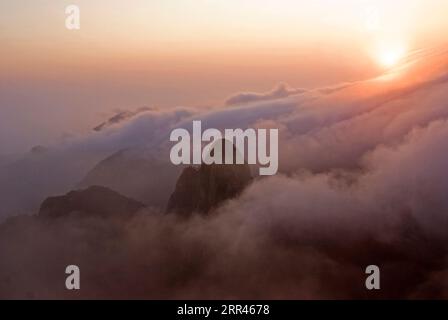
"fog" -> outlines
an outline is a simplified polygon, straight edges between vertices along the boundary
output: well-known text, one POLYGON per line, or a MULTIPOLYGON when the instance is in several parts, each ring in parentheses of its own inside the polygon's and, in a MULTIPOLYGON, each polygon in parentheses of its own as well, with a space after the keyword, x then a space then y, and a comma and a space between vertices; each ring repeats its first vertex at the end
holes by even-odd
MULTIPOLYGON (((31 213, 46 196, 63 193, 71 189, 101 160, 120 150, 126 155, 123 159, 135 158, 166 162, 166 170, 178 170, 168 164, 169 132, 176 127, 191 128, 191 120, 200 120, 209 128, 279 128, 280 173, 274 177, 258 178, 240 196, 225 203, 207 217, 195 216, 188 220, 177 219, 175 215, 167 215, 150 197, 143 199, 148 207, 138 214, 123 219, 73 216, 50 221, 31 216, 10 217, 0 226, 0 297, 55 298, 406 298, 448 298, 446 251, 448 219, 447 180, 448 140, 447 80, 448 53, 441 49, 418 52, 398 67, 379 78, 308 90, 294 89, 284 86, 264 94, 235 93, 226 105, 208 110, 185 108, 165 110, 151 109, 92 134, 52 148, 44 153, 28 155, 18 163, 2 168, 1 189, 15 191, 7 193, 11 204, 2 217, 15 215, 22 210, 31 213), (64 267, 69 264, 78 264, 82 271, 82 289, 79 294, 64 290, 64 267), (380 266, 382 273, 382 290, 373 294, 364 289, 365 267, 372 264, 380 266), (33 199, 26 204, 24 194, 33 199)), ((174 187, 175 175, 168 181, 161 179, 161 169, 147 175, 146 188, 164 185, 174 187)))

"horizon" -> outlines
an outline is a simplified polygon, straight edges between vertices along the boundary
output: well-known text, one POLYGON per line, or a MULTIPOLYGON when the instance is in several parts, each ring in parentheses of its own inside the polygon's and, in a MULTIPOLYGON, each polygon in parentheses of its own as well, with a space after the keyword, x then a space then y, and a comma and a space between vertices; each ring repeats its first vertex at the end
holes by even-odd
POLYGON ((72 32, 64 27, 64 8, 71 2, 63 1, 56 4, 50 0, 35 2, 20 1, 4 2, 0 5, 0 39, 4 53, 0 61, 0 94, 3 98, 0 107, 0 141, 3 153, 22 153, 37 145, 53 145, 70 137, 88 133, 92 127, 110 117, 118 110, 134 110, 143 106, 169 108, 181 106, 207 108, 220 107, 227 98, 239 92, 268 92, 282 82, 294 88, 315 88, 377 77, 403 57, 414 50, 443 45, 448 25, 443 13, 447 11, 448 4, 437 0, 425 1, 362 1, 346 0, 335 2, 324 0, 308 2, 262 0, 232 1, 136 1, 131 5, 121 1, 76 1, 81 9, 81 28, 72 32))

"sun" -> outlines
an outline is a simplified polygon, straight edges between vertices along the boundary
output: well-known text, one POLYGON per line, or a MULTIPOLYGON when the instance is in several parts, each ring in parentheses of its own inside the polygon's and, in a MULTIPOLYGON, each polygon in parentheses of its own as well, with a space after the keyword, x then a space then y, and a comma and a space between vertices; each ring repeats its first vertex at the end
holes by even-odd
POLYGON ((389 68, 393 67, 399 63, 404 57, 406 53, 404 46, 400 45, 392 45, 394 46, 389 46, 381 48, 378 52, 378 56, 377 58, 380 65, 384 67, 389 68))

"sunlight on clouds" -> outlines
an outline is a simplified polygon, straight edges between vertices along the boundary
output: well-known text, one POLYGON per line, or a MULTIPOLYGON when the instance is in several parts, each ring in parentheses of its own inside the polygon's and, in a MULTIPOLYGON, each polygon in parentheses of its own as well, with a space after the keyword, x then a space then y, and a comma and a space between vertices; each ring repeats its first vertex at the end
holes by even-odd
POLYGON ((378 49, 378 62, 383 66, 388 68, 391 67, 395 66, 404 57, 406 53, 406 49, 405 46, 399 43, 396 43, 392 44, 388 44, 384 45, 378 49))

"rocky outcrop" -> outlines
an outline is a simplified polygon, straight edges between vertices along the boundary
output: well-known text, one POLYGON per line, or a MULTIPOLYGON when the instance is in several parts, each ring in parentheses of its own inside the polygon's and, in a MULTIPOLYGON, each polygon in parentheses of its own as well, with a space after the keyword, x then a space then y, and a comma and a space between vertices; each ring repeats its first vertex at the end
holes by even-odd
MULTIPOLYGON (((175 189, 169 200, 167 208, 167 212, 174 212, 180 215, 187 216, 194 212, 205 214, 209 213, 212 209, 217 207, 225 201, 237 197, 252 180, 250 168, 247 164, 213 164, 209 165, 203 164, 198 167, 189 167, 185 168, 178 179, 175 189)), ((234 148, 234 155, 236 151, 234 148)))
POLYGON ((126 197, 108 188, 97 186, 93 186, 84 190, 72 191, 62 196, 48 197, 41 205, 39 212, 39 217, 50 218, 56 218, 71 215, 108 217, 113 216, 121 216, 125 217, 131 215, 144 207, 142 203, 126 197))

